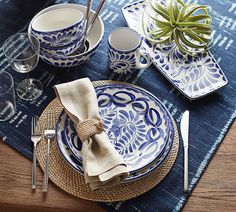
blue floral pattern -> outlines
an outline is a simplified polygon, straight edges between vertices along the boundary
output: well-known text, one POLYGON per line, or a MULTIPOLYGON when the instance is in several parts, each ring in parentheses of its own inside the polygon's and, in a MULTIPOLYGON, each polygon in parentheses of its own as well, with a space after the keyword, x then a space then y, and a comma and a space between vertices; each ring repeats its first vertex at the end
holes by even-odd
MULTIPOLYGON (((174 44, 163 45, 151 44, 148 40, 144 39, 143 40, 141 49, 152 58, 153 63, 170 82, 181 92, 187 97, 192 100, 202 97, 209 94, 226 85, 228 81, 222 70, 216 61, 213 56, 209 51, 205 53, 200 53, 195 56, 192 56, 180 51, 178 48, 174 48, 174 44)), ((133 29, 142 34, 142 27, 141 20, 143 12, 146 6, 145 0, 143 0, 130 4, 122 8, 123 14, 129 26, 133 29)))
POLYGON ((122 74, 132 73, 135 72, 136 68, 136 63, 137 57, 135 51, 133 52, 120 52, 113 48, 109 45, 109 66, 110 70, 114 71, 115 73, 122 74))
POLYGON ((56 127, 56 130, 57 144, 61 153, 64 158, 68 163, 69 164, 74 168, 81 173, 83 173, 83 165, 81 161, 77 160, 77 159, 72 153, 68 147, 66 141, 68 138, 64 136, 68 136, 68 133, 65 132, 65 125, 66 123, 64 122, 65 118, 66 117, 62 115, 67 115, 63 112, 59 118, 58 119, 56 127))
POLYGON ((142 168, 157 158, 164 148, 166 144, 169 129, 168 124, 168 119, 162 107, 158 104, 145 92, 135 88, 121 85, 117 85, 113 86, 107 86, 96 88, 97 93, 98 103, 101 113, 101 117, 104 121, 105 129, 111 141, 117 150, 123 157, 131 172, 142 168))
MULTIPOLYGON (((166 109, 159 101, 156 97, 142 89, 133 86, 117 84, 111 84, 113 85, 100 86, 96 88, 97 97, 98 99, 99 111, 104 124, 104 128, 110 140, 118 152, 122 155, 128 167, 131 175, 127 180, 131 180, 146 175, 148 169, 150 172, 150 167, 156 168, 161 164, 168 153, 172 142, 174 133, 173 126, 170 115, 166 109), (171 133, 171 139, 168 138, 171 133), (154 167, 153 165, 155 161, 156 165, 154 167), (147 171, 140 171, 144 169, 147 171)), ((81 149, 81 143, 76 135, 76 131, 72 122, 64 112, 60 116, 63 121, 58 123, 61 132, 57 134, 57 138, 58 142, 63 139, 66 144, 74 157, 82 164, 81 149)))
POLYGON ((74 52, 81 44, 83 40, 84 35, 79 35, 78 40, 76 40, 73 42, 69 44, 62 46, 58 47, 50 46, 45 46, 41 45, 40 48, 41 51, 44 52, 51 54, 58 55, 58 56, 63 55, 61 56, 66 55, 68 55, 74 52))
POLYGON ((47 63, 54 66, 59 67, 72 67, 77 66, 87 61, 94 56, 101 43, 101 41, 99 41, 99 43, 95 46, 87 51, 85 53, 72 56, 68 56, 49 54, 41 51, 40 54, 41 59, 47 63))
POLYGON ((80 43, 84 33, 84 19, 83 19, 78 22, 78 23, 63 30, 54 31, 50 32, 39 32, 35 30, 32 27, 32 34, 36 36, 40 42, 40 45, 43 47, 62 47, 66 45, 68 45, 72 43, 80 40, 80 43))

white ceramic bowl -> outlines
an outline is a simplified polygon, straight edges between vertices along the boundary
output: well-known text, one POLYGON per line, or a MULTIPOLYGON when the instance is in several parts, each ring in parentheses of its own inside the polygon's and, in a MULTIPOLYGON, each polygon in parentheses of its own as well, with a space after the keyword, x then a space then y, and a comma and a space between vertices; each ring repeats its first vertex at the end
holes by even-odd
POLYGON ((84 34, 84 14, 81 10, 73 8, 56 8, 58 9, 53 9, 44 13, 36 15, 32 22, 31 29, 33 35, 38 38, 40 43, 41 47, 50 48, 50 47, 54 48, 63 49, 68 49, 68 45, 70 45, 73 43, 78 43, 80 40, 79 46, 82 41, 84 34))
MULTIPOLYGON (((96 52, 102 40, 104 33, 104 25, 102 20, 99 16, 94 24, 94 25, 88 36, 87 40, 89 44, 89 46, 88 50, 80 54, 76 54, 65 56, 67 55, 59 55, 49 51, 40 51, 40 57, 46 62, 54 66, 61 67, 70 67, 79 65, 90 59, 96 52)), ((36 17, 48 11, 60 8, 73 8, 80 9, 85 15, 86 9, 86 7, 82 5, 78 4, 73 4, 68 3, 64 4, 59 4, 48 7, 38 13, 32 20, 28 28, 28 33, 31 35, 32 31, 31 27, 32 23, 36 17)), ((92 14, 96 13, 92 9, 92 14)))

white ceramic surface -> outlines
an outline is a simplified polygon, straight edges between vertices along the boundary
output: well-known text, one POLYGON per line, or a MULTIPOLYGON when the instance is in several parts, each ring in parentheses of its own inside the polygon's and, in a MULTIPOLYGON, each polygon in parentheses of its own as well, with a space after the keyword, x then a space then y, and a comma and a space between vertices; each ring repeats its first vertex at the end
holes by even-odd
POLYGON ((127 27, 122 27, 112 31, 109 36, 108 39, 109 44, 114 48, 120 51, 132 51, 137 49, 141 44, 141 38, 137 32, 127 27))
POLYGON ((83 12, 77 9, 71 8, 59 8, 61 9, 57 9, 46 12, 36 17, 32 23, 32 29, 41 32, 51 32, 65 29, 74 25, 81 21, 84 17, 83 12))
POLYGON ((73 52, 75 48, 78 48, 81 44, 83 40, 85 27, 84 26, 85 21, 84 18, 84 13, 80 9, 70 8, 60 8, 51 10, 39 15, 37 14, 35 18, 33 19, 31 27, 32 34, 37 37, 40 43, 41 50, 48 49, 60 55, 67 55, 73 52))

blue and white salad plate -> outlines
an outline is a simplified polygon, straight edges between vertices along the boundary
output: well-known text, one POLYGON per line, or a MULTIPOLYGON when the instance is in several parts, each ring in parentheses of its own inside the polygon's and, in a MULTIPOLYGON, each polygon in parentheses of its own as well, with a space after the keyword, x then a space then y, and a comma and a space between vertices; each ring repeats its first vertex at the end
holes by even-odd
MULTIPOLYGON (((143 38, 142 46, 142 50, 146 53, 151 57, 153 63, 164 76, 183 94, 191 100, 197 99, 207 95, 219 89, 226 85, 228 81, 225 75, 222 70, 213 56, 209 51, 205 53, 200 53, 195 56, 191 56, 179 51, 177 48, 172 48, 171 46, 152 44, 147 40, 143 38)), ((123 15, 129 27, 135 30, 143 36, 142 27, 142 18, 143 14, 146 4, 144 0, 142 0, 132 3, 131 3, 122 8, 123 15)))
MULTIPOLYGON (((138 87, 127 84, 114 84, 102 85, 95 88, 97 95, 100 115, 103 121, 105 130, 110 140, 116 149, 123 158, 130 172, 130 176, 125 180, 127 181, 137 179, 147 174, 161 165, 170 152, 173 143, 174 135, 174 130, 172 118, 168 111, 155 96, 145 90, 138 87)), ((82 145, 78 137, 73 123, 65 112, 63 110, 58 119, 56 130, 57 143, 62 154, 69 164, 83 175, 81 151, 82 145)))

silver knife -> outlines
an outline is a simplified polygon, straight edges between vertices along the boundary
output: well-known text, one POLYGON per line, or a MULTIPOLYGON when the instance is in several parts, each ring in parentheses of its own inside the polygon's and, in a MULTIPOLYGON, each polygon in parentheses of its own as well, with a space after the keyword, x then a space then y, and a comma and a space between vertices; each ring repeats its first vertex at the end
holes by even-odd
POLYGON ((184 192, 188 192, 188 160, 188 149, 189 131, 189 112, 190 111, 186 110, 183 115, 181 119, 180 128, 183 142, 184 146, 184 192))

